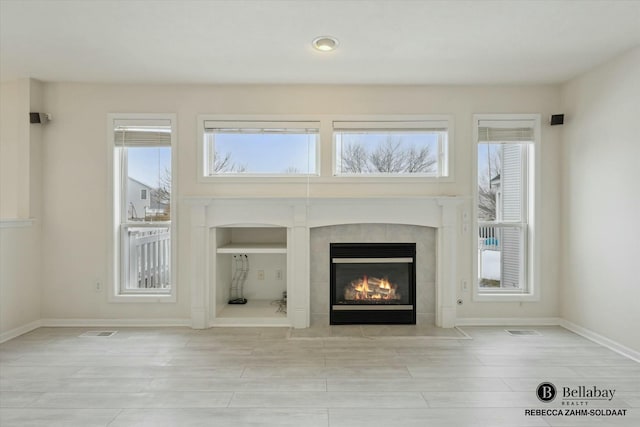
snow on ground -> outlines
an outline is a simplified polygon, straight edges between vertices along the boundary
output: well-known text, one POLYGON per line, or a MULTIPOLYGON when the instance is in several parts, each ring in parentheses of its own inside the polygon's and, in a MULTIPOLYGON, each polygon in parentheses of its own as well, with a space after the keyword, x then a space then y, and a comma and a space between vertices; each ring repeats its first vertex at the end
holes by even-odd
POLYGON ((500 280, 500 263, 501 251, 483 250, 481 253, 481 278, 493 280, 500 280))

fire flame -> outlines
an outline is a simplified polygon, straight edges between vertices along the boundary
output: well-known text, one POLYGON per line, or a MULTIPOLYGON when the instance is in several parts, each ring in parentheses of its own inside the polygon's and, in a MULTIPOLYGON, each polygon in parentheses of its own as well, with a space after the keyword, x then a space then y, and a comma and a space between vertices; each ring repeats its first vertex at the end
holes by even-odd
POLYGON ((349 283, 344 289, 344 296, 346 300, 396 300, 401 299, 401 295, 397 291, 397 286, 389 281, 387 277, 381 278, 372 277, 364 276, 349 283))

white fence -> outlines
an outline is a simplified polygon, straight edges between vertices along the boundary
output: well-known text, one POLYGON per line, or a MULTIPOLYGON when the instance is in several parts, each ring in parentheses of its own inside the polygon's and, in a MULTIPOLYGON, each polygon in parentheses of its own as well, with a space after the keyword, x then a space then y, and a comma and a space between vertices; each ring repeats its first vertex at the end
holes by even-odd
POLYGON ((478 235, 479 239, 478 247, 480 251, 485 250, 502 251, 502 246, 501 229, 493 225, 480 225, 478 235))
POLYGON ((132 228, 127 229, 128 239, 129 261, 129 274, 128 289, 148 289, 146 288, 158 289, 169 288, 171 281, 171 273, 170 269, 171 253, 170 229, 166 227, 160 228, 132 228))
POLYGON ((488 223, 481 223, 478 229, 478 270, 480 287, 494 287, 496 283, 500 289, 520 289, 524 283, 524 265, 526 226, 522 224, 488 223))

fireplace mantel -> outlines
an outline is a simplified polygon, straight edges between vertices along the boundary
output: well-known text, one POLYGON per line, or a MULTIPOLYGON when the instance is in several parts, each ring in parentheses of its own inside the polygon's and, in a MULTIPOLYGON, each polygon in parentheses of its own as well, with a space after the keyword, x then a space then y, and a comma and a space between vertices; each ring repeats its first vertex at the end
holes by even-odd
POLYGON ((450 197, 372 198, 239 198, 195 197, 183 199, 191 208, 191 315, 193 328, 199 329, 222 324, 215 317, 215 305, 212 300, 216 286, 210 275, 215 266, 211 259, 215 252, 212 247, 211 231, 219 227, 229 227, 270 226, 287 228, 287 272, 288 316, 283 326, 289 325, 295 328, 308 328, 310 323, 310 229, 324 226, 348 224, 401 224, 433 227, 437 229, 436 326, 448 328, 455 325, 456 308, 458 207, 463 203, 462 197, 450 197))

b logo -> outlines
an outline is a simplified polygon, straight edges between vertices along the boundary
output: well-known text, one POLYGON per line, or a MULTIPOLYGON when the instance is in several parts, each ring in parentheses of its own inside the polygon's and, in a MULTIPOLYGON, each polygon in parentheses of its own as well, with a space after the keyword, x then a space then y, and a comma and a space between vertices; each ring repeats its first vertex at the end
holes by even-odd
POLYGON ((544 382, 539 384, 536 390, 537 398, 542 402, 548 403, 554 400, 556 396, 556 388, 552 383, 548 382, 544 382))

